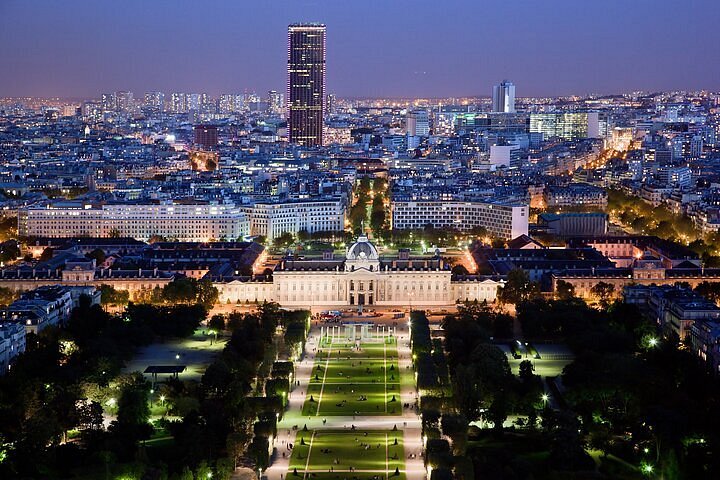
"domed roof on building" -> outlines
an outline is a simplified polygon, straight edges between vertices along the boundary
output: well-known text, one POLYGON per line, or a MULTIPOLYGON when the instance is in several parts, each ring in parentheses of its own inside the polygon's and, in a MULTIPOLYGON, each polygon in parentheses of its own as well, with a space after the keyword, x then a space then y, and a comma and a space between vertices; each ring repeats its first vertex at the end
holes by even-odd
POLYGON ((377 260, 379 256, 377 249, 369 240, 366 235, 361 235, 353 245, 349 248, 346 256, 348 260, 364 259, 371 260, 377 260))

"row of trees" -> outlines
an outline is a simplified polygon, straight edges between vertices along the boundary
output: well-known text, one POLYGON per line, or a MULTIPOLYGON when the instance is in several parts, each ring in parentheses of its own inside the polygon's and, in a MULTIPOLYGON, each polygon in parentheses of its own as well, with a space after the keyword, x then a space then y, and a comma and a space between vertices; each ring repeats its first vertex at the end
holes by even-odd
POLYGON ((282 349, 297 353, 305 343, 309 326, 309 311, 282 311, 276 303, 265 303, 259 307, 258 312, 247 314, 233 313, 227 316, 214 316, 209 323, 210 328, 232 331, 232 337, 220 356, 207 368, 202 380, 202 390, 205 394, 198 412, 201 419, 213 417, 212 423, 207 419, 201 424, 209 426, 201 435, 211 437, 207 448, 193 454, 195 463, 205 460, 211 463, 225 457, 235 465, 242 454, 250 458, 258 469, 264 470, 269 464, 268 446, 270 437, 276 434, 276 419, 283 414, 294 373, 293 362, 276 362, 277 352, 282 349), (279 325, 283 333, 275 334, 279 325))
MULTIPOLYGON (((531 281, 530 277, 526 270, 517 268, 508 272, 506 282, 503 286, 498 288, 497 298, 500 303, 516 305, 532 300, 544 298, 541 290, 541 286, 539 282, 531 281)), ((614 284, 600 281, 594 284, 590 289, 590 293, 597 301, 599 306, 603 309, 607 309, 611 302, 616 298, 617 294, 614 284)), ((555 297, 560 300, 569 300, 575 298, 575 287, 570 283, 562 280, 558 280, 555 289, 555 297)))
POLYGON ((716 232, 704 234, 696 227, 691 218, 686 215, 673 213, 666 206, 662 205, 655 207, 637 197, 628 195, 621 190, 612 189, 608 191, 608 209, 622 224, 636 233, 641 234, 655 235, 661 238, 677 242, 686 245, 700 255, 706 267, 720 267, 720 257, 717 246, 720 241, 720 234, 716 232))
POLYGON ((362 177, 356 189, 356 201, 351 207, 349 214, 349 218, 354 234, 360 233, 363 225, 369 225, 376 237, 381 237, 385 236, 387 229, 387 210, 385 202, 389 200, 388 185, 387 180, 383 178, 376 178, 372 180, 368 177, 362 177), (371 205, 370 214, 368 218, 368 205, 371 205))
POLYGON ((441 390, 441 384, 437 366, 433 354, 433 344, 430 334, 429 322, 424 311, 411 311, 410 318, 410 331, 412 358, 415 371, 417 374, 416 385, 421 395, 432 394, 438 394, 441 390))
MULTIPOLYGON (((273 339, 279 316, 277 304, 262 304, 256 313, 236 314, 226 320, 225 326, 232 331, 230 339, 223 350, 205 372, 198 389, 194 392, 196 400, 194 408, 183 416, 182 420, 168 424, 173 438, 172 449, 178 463, 173 468, 195 470, 204 465, 215 465, 215 470, 232 471, 241 455, 248 452, 248 446, 253 438, 253 424, 257 416, 273 422, 269 428, 274 428, 275 414, 282 412, 282 403, 252 396, 254 381, 258 370, 273 339)), ((220 317, 213 317, 217 328, 220 317)))
MULTIPOLYGON (((211 281, 207 279, 198 280, 190 277, 178 277, 164 286, 142 291, 137 295, 136 302, 143 304, 161 305, 176 304, 198 304, 210 309, 218 300, 219 294, 217 288, 213 286, 211 281)), ((104 305, 123 306, 130 302, 129 292, 125 290, 117 290, 112 285, 102 284, 100 288, 101 294, 101 303, 104 305)))

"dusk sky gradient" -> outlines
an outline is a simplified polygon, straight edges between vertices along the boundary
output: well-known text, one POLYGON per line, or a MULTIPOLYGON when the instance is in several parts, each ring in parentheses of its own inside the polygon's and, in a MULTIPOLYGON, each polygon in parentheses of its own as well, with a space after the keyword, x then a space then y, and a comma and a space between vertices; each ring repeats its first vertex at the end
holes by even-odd
POLYGON ((327 23, 327 91, 348 97, 384 97, 489 95, 492 85, 506 77, 516 83, 518 96, 618 93, 636 90, 705 89, 720 90, 720 0, 528 0, 524 1, 446 0, 365 0, 352 2, 339 0, 201 0, 0 0, 0 96, 36 96, 95 97, 104 91, 130 90, 139 95, 149 90, 223 93, 255 91, 264 96, 268 89, 285 90, 287 24, 312 20, 327 23))

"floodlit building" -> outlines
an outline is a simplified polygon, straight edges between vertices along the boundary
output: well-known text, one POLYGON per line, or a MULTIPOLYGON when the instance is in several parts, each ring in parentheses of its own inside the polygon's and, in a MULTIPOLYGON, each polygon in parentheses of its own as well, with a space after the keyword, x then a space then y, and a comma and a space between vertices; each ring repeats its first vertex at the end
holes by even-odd
POLYGON ((511 239, 528 233, 528 223, 529 209, 528 205, 484 202, 431 201, 393 201, 391 206, 392 212, 392 225, 394 229, 421 229, 431 224, 434 228, 452 228, 460 230, 469 230, 474 227, 485 227, 490 234, 503 239, 511 239))
POLYGON ((571 140, 585 138, 600 138, 599 114, 596 112, 553 112, 551 113, 534 113, 530 114, 530 127, 529 131, 532 133, 542 133, 545 138, 553 138, 555 137, 567 140, 571 140))
POLYGON ((221 302, 240 303, 268 300, 277 302, 284 307, 294 307, 325 306, 329 307, 354 306, 452 306, 457 301, 474 300, 491 302, 495 300, 498 286, 503 284, 498 277, 480 276, 453 277, 449 266, 438 256, 410 257, 407 252, 402 252, 395 258, 382 258, 375 246, 366 236, 360 236, 347 250, 344 258, 335 258, 330 252, 321 259, 297 259, 290 257, 283 259, 274 270, 271 281, 259 281, 253 278, 216 278, 213 284, 218 288, 221 302))
POLYGON ((130 237, 142 240, 147 240, 156 235, 183 241, 207 241, 211 239, 237 239, 248 235, 250 231, 249 219, 242 209, 232 204, 184 203, 115 203, 95 204, 68 201, 28 207, 19 213, 18 228, 22 235, 37 237, 130 237))
POLYGON ((320 200, 318 201, 301 201, 274 203, 255 203, 248 211, 251 218, 250 230, 253 235, 261 235, 270 240, 285 233, 290 233, 294 235, 301 231, 312 233, 324 231, 329 232, 338 232, 343 230, 345 226, 345 206, 342 200, 320 200))

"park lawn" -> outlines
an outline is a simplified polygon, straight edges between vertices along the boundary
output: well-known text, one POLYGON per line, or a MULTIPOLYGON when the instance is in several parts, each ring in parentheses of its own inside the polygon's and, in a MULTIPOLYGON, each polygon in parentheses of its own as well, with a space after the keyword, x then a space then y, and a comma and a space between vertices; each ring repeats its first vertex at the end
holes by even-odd
POLYGON ((410 375, 400 373, 398 364, 396 343, 394 339, 385 343, 362 343, 358 351, 352 343, 330 344, 317 353, 305 401, 302 411, 302 415, 394 415, 402 412, 400 392, 401 379, 410 375))
POLYGON ((310 384, 302 412, 303 416, 318 415, 336 416, 345 415, 388 415, 398 414, 402 411, 399 391, 400 385, 396 383, 386 385, 382 383, 358 385, 342 384, 326 384, 323 389, 320 383, 310 384))
POLYGON ((369 384, 391 382, 399 382, 398 365, 396 360, 385 359, 345 360, 346 359, 338 360, 332 358, 325 364, 321 361, 314 366, 312 382, 320 382, 324 380, 326 384, 331 383, 352 383, 369 384))
POLYGON ((395 469, 404 470, 403 432, 398 430, 380 431, 375 430, 367 431, 327 431, 299 431, 296 437, 289 465, 288 477, 292 477, 296 468, 299 475, 306 473, 325 473, 324 478, 333 478, 336 473, 343 477, 356 476, 360 473, 370 479, 375 475, 395 477, 395 469), (329 471, 331 467, 338 472, 333 474, 329 471), (356 472, 349 472, 351 466, 356 472))
POLYGON ((344 341, 337 341, 330 343, 330 341, 323 339, 316 355, 316 360, 325 359, 330 351, 331 358, 336 358, 338 357, 350 359, 377 358, 382 359, 385 354, 389 358, 397 358, 397 348, 396 350, 397 340, 394 338, 389 338, 384 341, 365 342, 360 344, 360 350, 353 349, 355 343, 344 341))
MULTIPOLYGON (((378 473, 344 472, 312 472, 312 480, 346 480, 350 478, 354 480, 405 480, 405 473, 401 471, 400 473, 396 475, 393 470, 386 475, 384 472, 378 473)), ((304 476, 298 471, 298 476, 296 477, 291 473, 288 474, 288 479, 298 478, 299 479, 304 476)))

